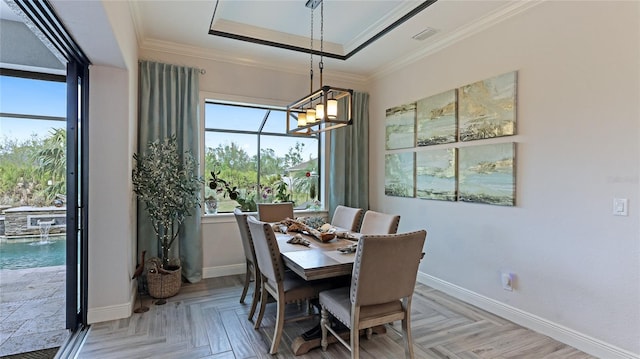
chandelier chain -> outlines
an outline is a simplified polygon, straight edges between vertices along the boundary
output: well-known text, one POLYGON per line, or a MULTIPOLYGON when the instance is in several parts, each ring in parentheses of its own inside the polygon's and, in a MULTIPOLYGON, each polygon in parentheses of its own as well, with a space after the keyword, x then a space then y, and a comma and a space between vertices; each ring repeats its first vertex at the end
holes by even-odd
POLYGON ((310 27, 310 90, 312 93, 313 89, 313 41, 314 17, 314 13, 313 15, 314 10, 312 7, 310 11, 311 16, 310 27))
POLYGON ((321 22, 320 27, 320 60, 319 64, 320 74, 320 87, 324 86, 323 85, 323 69, 324 65, 323 60, 323 45, 324 23, 324 1, 322 1, 321 4, 321 9, 320 18, 321 22))

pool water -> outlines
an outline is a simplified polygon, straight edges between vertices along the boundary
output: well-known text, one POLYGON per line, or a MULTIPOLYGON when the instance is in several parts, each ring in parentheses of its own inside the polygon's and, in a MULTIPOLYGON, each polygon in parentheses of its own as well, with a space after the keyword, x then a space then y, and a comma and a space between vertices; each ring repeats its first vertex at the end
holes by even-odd
POLYGON ((10 243, 0 243, 0 269, 21 269, 64 265, 66 262, 66 240, 50 240, 43 242, 36 241, 34 242, 10 243))

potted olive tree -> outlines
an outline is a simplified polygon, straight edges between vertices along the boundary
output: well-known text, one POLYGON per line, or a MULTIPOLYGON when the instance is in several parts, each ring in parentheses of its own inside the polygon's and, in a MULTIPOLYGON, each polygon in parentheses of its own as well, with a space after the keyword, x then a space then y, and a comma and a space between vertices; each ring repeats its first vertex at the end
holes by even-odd
POLYGON ((181 271, 179 259, 170 257, 171 248, 179 234, 181 226, 187 216, 191 215, 193 209, 200 206, 200 194, 203 182, 198 174, 196 161, 190 152, 185 152, 182 160, 177 147, 177 141, 175 135, 162 141, 158 140, 149 143, 146 153, 140 154, 134 154, 135 165, 132 174, 133 188, 138 197, 144 204, 152 224, 158 243, 158 255, 147 262, 147 280, 150 295, 156 298, 166 298, 177 294, 181 285, 181 271))

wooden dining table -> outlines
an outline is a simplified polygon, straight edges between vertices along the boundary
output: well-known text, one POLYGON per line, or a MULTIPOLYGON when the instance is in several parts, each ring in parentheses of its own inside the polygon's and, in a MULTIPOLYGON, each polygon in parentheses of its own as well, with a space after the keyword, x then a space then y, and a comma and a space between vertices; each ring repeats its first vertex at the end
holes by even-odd
MULTIPOLYGON (((351 275, 355 258, 355 252, 345 253, 338 251, 338 248, 347 247, 356 243, 360 235, 356 233, 349 233, 350 239, 342 238, 335 238, 327 242, 322 242, 318 239, 309 235, 302 235, 309 243, 309 247, 299 244, 287 243, 297 233, 275 233, 283 260, 286 266, 298 275, 308 281, 351 275)), ((293 340, 291 348, 294 355, 301 355, 306 353, 310 350, 320 346, 320 337, 306 338, 299 336, 293 340)), ((312 328, 308 333, 319 332, 319 322, 316 327, 312 328)), ((329 336, 329 344, 337 341, 334 336, 329 336)), ((348 338, 348 333, 343 339, 348 338)))
POLYGON ((355 253, 345 253, 338 251, 338 248, 347 247, 356 243, 358 238, 357 234, 352 234, 353 239, 335 238, 327 242, 322 242, 314 237, 309 235, 303 235, 301 236, 309 242, 309 247, 299 244, 287 243, 296 233, 287 234, 283 233, 277 233, 276 235, 281 254, 285 265, 305 280, 315 280, 342 276, 351 274, 355 257, 355 253))

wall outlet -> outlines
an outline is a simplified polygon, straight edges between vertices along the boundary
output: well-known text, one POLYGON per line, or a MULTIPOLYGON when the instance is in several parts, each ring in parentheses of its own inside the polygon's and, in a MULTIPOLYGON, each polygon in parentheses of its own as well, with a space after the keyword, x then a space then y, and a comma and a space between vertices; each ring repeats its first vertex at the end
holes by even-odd
POLYGON ((625 198, 614 198, 613 203, 613 215, 622 216, 628 216, 628 200, 625 198))
POLYGON ((509 291, 513 291, 514 287, 515 274, 507 272, 502 272, 501 275, 501 281, 503 289, 509 291))

